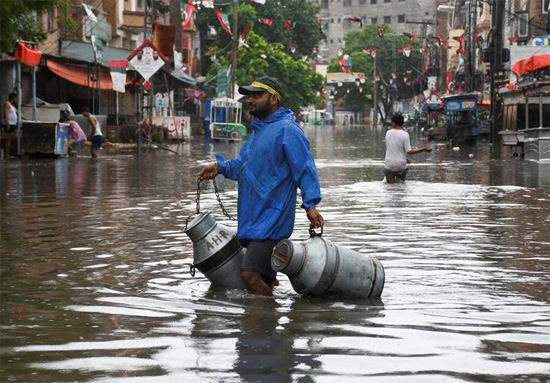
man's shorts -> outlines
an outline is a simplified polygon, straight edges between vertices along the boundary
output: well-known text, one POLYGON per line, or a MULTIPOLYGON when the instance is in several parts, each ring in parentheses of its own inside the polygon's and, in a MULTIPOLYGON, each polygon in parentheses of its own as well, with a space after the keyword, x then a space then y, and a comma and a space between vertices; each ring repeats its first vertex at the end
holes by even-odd
POLYGON ((101 147, 103 140, 103 136, 101 135, 97 135, 93 137, 91 143, 91 149, 98 149, 101 147))
POLYGON ((272 269, 271 264, 271 256, 273 249, 280 240, 266 240, 262 241, 250 241, 246 247, 246 251, 243 262, 241 266, 241 271, 251 271, 261 273, 264 281, 269 284, 275 280, 277 272, 272 269))
POLYGON ((398 181, 405 181, 408 170, 408 168, 404 169, 405 170, 395 172, 384 168, 384 172, 386 179, 387 183, 393 183, 397 180, 398 181))
POLYGON ((17 126, 15 125, 11 125, 5 126, 7 125, 2 125, 2 127, 5 133, 8 134, 15 132, 17 130, 17 126))

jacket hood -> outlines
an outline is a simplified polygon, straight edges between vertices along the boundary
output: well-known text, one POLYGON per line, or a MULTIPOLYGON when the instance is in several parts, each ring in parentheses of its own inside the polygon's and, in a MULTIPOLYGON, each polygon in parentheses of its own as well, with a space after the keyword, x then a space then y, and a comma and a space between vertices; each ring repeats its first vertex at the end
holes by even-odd
POLYGON ((269 117, 263 121, 257 119, 253 120, 252 124, 252 128, 255 130, 260 129, 265 126, 273 123, 278 122, 285 121, 294 122, 294 113, 289 109, 280 107, 269 117))

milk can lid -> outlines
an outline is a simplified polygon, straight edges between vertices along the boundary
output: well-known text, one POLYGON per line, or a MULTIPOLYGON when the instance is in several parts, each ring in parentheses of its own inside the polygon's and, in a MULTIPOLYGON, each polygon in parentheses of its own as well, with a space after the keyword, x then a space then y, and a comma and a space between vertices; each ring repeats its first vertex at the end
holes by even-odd
POLYGON ((185 232, 190 238, 193 242, 198 240, 213 227, 216 225, 215 219, 211 216, 210 211, 205 211, 197 214, 191 221, 187 223, 187 227, 185 232))
POLYGON ((271 261, 271 265, 274 271, 280 272, 284 270, 290 262, 292 258, 293 252, 293 246, 292 242, 288 239, 283 239, 277 243, 274 248, 272 254, 271 261))

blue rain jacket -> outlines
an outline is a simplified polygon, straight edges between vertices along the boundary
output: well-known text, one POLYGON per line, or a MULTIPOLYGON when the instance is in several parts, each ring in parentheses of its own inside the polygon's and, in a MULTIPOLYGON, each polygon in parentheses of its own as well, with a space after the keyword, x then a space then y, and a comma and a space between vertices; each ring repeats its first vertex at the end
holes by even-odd
POLYGON ((300 187, 303 202, 301 206, 306 210, 317 205, 322 200, 317 172, 307 139, 302 129, 294 121, 293 112, 285 108, 280 108, 265 121, 254 120, 252 124, 253 132, 241 149, 237 158, 224 162, 221 155, 217 155, 218 172, 227 178, 238 181, 238 239, 245 244, 251 241, 276 240, 290 237, 294 227, 297 193, 297 187, 300 187))

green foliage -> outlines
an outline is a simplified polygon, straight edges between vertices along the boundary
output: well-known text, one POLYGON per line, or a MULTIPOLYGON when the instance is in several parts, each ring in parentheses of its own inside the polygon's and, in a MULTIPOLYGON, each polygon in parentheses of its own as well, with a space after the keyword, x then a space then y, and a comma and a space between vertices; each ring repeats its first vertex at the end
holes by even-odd
MULTIPOLYGON (((313 50, 324 37, 317 20, 318 6, 309 0, 285 0, 284 2, 274 1, 268 1, 263 5, 246 2, 240 3, 238 9, 238 33, 240 34, 248 27, 263 37, 268 43, 279 43, 284 45, 288 52, 290 45, 296 46, 295 55, 304 55, 311 56, 313 50), (272 19, 272 26, 268 26, 258 22, 259 18, 272 19), (291 25, 288 31, 286 28, 286 20, 290 21, 291 25)), ((195 22, 200 31, 204 31, 209 26, 214 26, 217 31, 216 45, 220 48, 225 46, 231 41, 231 37, 227 35, 220 25, 213 9, 199 8, 195 22)), ((229 4, 224 10, 228 15, 231 29, 233 29, 233 5, 229 4)))
MULTIPOLYGON (((236 79, 238 84, 245 84, 262 75, 268 75, 277 78, 285 90, 284 105, 298 114, 300 108, 316 101, 317 94, 322 88, 322 76, 316 74, 307 63, 296 58, 301 55, 310 55, 323 37, 317 18, 318 6, 307 0, 285 0, 284 2, 268 1, 263 5, 246 2, 239 3, 238 12, 238 32, 239 36, 248 26, 250 31, 246 38, 247 47, 240 46, 237 56, 237 70, 236 79), (258 18, 273 19, 272 27, 259 23, 258 18), (288 31, 285 26, 286 19, 292 22, 288 31), (296 46, 296 52, 291 54, 290 45, 296 46), (261 55, 266 55, 265 61, 261 55)), ((218 65, 228 66, 231 53, 231 37, 223 30, 213 9, 199 8, 195 22, 201 34, 203 46, 208 46, 207 51, 202 54, 211 61, 211 65, 203 58, 204 65, 209 68, 207 78, 212 79, 217 73, 218 65), (215 27, 218 33, 213 41, 206 41, 206 30, 211 26, 215 27)), ((228 15, 230 27, 233 30, 233 5, 229 4, 224 10, 228 15)))
MULTIPOLYGON (((407 98, 412 96, 412 89, 404 84, 403 77, 416 78, 421 58, 419 54, 413 50, 419 46, 416 40, 411 43, 409 37, 397 34, 386 24, 382 24, 382 37, 377 36, 377 25, 370 24, 365 26, 361 31, 351 31, 344 36, 345 47, 342 54, 349 54, 353 64, 352 68, 353 72, 363 72, 366 76, 366 82, 361 84, 364 88, 363 93, 359 92, 357 84, 345 84, 341 87, 337 87, 336 99, 345 98, 345 106, 349 109, 356 111, 362 110, 368 105, 372 106, 373 102, 368 99, 368 95, 373 93, 373 77, 375 73, 374 63, 376 59, 376 72, 380 77, 378 93, 378 98, 384 107, 383 117, 391 110, 393 101, 401 97, 407 98), (414 47, 410 57, 406 57, 397 50, 405 46, 414 47), (364 50, 371 50, 378 51, 375 59, 364 50), (389 81, 396 74, 396 81, 389 81)), ((328 72, 341 72, 338 62, 342 57, 331 60, 328 72)))
POLYGON ((249 84, 258 77, 266 75, 276 78, 280 83, 284 92, 283 106, 290 108, 297 114, 300 108, 316 101, 316 97, 323 85, 323 77, 314 72, 306 62, 292 57, 284 52, 282 44, 269 44, 260 36, 251 31, 247 38, 247 44, 249 48, 241 47, 238 52, 237 59, 237 84, 249 84))
POLYGON ((319 6, 310 1, 300 0, 287 0, 283 1, 266 1, 266 5, 256 5, 257 13, 257 18, 269 18, 273 20, 273 25, 270 27, 256 22, 255 30, 271 43, 275 42, 284 44, 288 48, 291 44, 296 46, 296 55, 304 55, 311 56, 315 47, 317 47, 320 41, 325 38, 319 25, 318 18, 319 6), (291 26, 288 31, 285 24, 286 20, 290 20, 291 26))
POLYGON ((16 39, 39 42, 43 41, 47 36, 40 25, 33 13, 40 14, 56 8, 58 6, 62 6, 64 17, 62 17, 67 27, 74 25, 74 20, 70 20, 66 12, 70 6, 68 0, 36 0, 32 1, 18 0, 0 0, 0 52, 13 52, 16 39))

